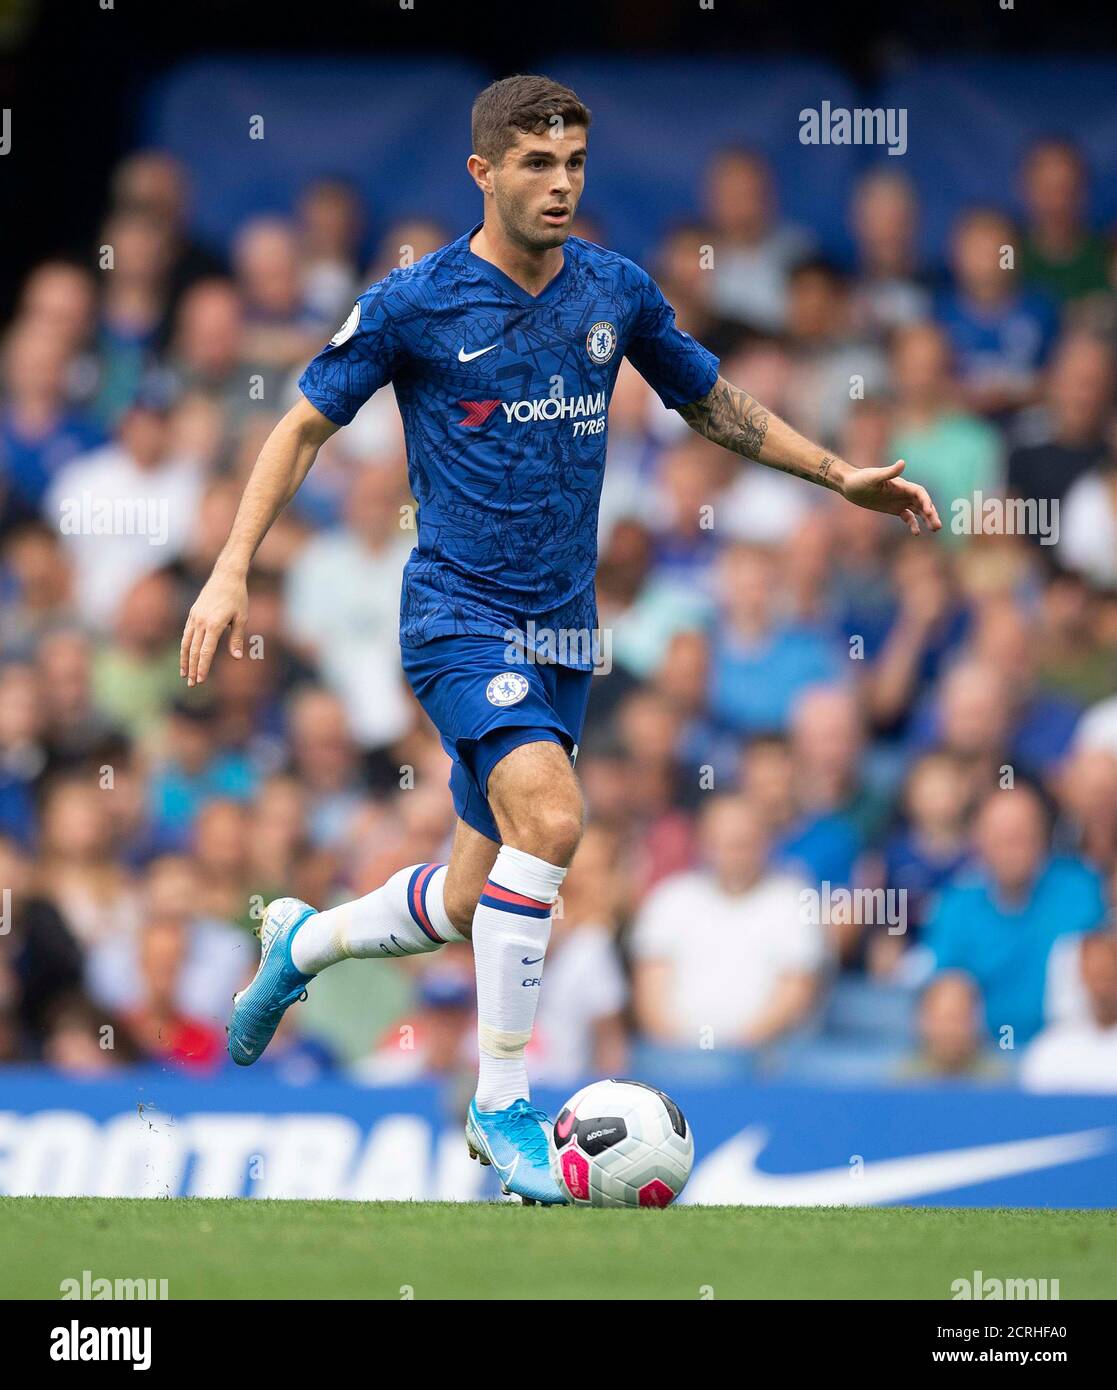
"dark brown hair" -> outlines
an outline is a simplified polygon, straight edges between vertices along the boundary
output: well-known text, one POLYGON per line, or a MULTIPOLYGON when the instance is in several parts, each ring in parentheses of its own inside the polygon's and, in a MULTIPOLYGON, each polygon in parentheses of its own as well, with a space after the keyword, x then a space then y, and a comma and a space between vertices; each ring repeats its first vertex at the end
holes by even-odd
POLYGON ((557 116, 567 125, 590 127, 591 113, 572 90, 546 77, 538 75, 517 75, 496 81, 480 93, 473 104, 471 121, 473 152, 494 164, 499 164, 517 139, 517 133, 546 134, 553 118, 557 116))

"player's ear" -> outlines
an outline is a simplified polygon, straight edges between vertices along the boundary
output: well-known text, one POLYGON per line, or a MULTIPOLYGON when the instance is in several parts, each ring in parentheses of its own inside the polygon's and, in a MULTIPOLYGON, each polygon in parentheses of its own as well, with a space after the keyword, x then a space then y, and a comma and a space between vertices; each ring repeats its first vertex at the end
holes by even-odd
POLYGON ((487 160, 476 154, 471 154, 467 162, 467 168, 474 181, 482 192, 486 194, 492 194, 492 164, 487 160))

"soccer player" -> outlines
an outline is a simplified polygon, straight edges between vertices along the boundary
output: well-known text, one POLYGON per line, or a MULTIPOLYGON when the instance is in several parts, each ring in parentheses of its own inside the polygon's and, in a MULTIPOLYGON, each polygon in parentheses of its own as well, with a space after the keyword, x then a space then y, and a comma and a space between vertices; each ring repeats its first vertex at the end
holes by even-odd
POLYGON ((695 431, 745 457, 804 478, 868 508, 898 515, 912 532, 941 526, 926 490, 902 478, 903 464, 857 470, 803 438, 749 395, 719 376, 717 359, 675 325, 673 311, 647 273, 625 258, 570 234, 584 181, 590 113, 572 91, 542 76, 516 76, 492 84, 474 102, 469 172, 484 199, 484 220, 461 238, 373 285, 300 378, 301 399, 273 429, 247 483, 228 541, 188 617, 181 646, 181 671, 191 685, 204 682, 225 629, 233 658, 242 659, 248 606, 246 576, 257 546, 307 474, 322 443, 385 383, 392 380, 405 429, 411 488, 419 504, 418 541, 404 572, 400 622, 404 673, 452 759, 451 787, 458 820, 449 862, 414 864, 362 899, 320 913, 297 898, 278 898, 265 911, 259 972, 234 1002, 228 1048, 235 1062, 248 1066, 262 1054, 285 1011, 319 972, 342 959, 408 955, 470 938, 475 960, 480 1068, 465 1132, 471 1153, 496 1167, 505 1190, 544 1204, 563 1201, 548 1169, 546 1115, 531 1104, 524 1059, 543 976, 551 912, 581 834, 583 803, 573 769, 594 661, 596 532, 609 400, 624 356, 695 431))

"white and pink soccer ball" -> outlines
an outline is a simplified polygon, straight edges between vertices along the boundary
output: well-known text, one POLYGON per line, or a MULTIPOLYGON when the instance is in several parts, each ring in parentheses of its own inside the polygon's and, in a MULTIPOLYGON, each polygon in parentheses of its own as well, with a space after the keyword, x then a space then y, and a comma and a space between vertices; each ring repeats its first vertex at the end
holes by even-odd
POLYGON ((678 1197, 689 1178, 694 1158, 693 1135, 679 1107, 663 1093, 640 1082, 610 1079, 592 1083, 575 1094, 559 1112, 550 1140, 551 1171, 560 1189, 574 1205, 601 1207, 665 1207, 678 1197))

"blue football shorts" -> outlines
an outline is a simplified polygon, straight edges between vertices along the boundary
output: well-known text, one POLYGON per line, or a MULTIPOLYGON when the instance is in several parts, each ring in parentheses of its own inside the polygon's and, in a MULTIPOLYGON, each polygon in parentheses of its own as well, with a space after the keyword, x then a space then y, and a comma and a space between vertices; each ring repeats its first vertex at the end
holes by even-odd
POLYGON ((458 817, 497 844, 502 839, 487 800, 487 785, 493 767, 515 747, 534 741, 559 742, 574 761, 584 722, 593 672, 535 660, 509 664, 508 645, 502 638, 463 635, 442 637, 401 651, 403 670, 414 693, 436 729, 453 763, 449 784, 458 817))

